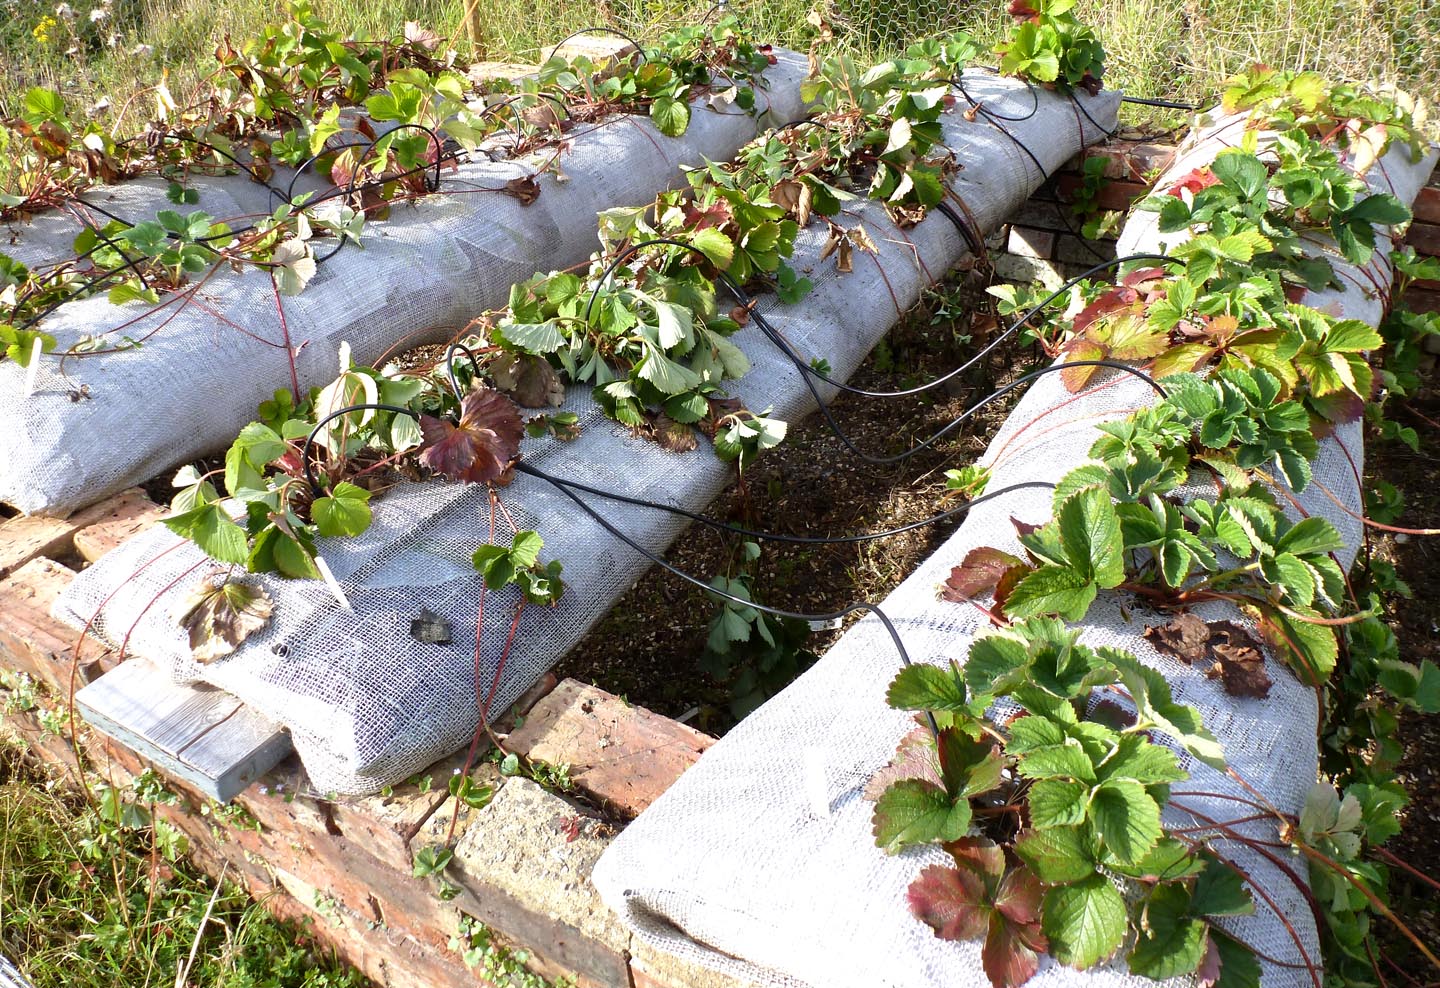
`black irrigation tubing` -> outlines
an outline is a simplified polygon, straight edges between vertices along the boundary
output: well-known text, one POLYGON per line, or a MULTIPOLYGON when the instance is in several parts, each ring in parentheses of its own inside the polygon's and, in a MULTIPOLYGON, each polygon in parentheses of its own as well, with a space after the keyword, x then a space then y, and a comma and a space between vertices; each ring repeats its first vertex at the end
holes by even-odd
POLYGON ((995 391, 960 414, 923 441, 900 453, 887 456, 874 456, 859 449, 836 421, 828 404, 823 400, 809 375, 803 378, 831 430, 849 451, 864 462, 877 466, 886 466, 902 462, 932 446, 974 415, 989 403, 1042 376, 1075 367, 1102 367, 1120 371, 1138 378, 1149 386, 1164 400, 1169 393, 1151 376, 1125 363, 1107 360, 1073 360, 1039 369, 1024 375, 995 391))
POLYGON ((604 26, 590 26, 578 30, 567 36, 555 45, 546 61, 554 57, 560 48, 569 41, 588 34, 609 34, 621 38, 633 46, 635 50, 634 54, 638 54, 642 62, 648 60, 643 48, 635 39, 620 30, 604 26))
POLYGON ((881 540, 945 521, 982 504, 1022 490, 1033 489, 1055 489, 1057 484, 1047 481, 1028 481, 1015 484, 984 494, 956 507, 895 528, 875 532, 837 536, 803 536, 754 530, 726 523, 676 506, 626 495, 574 481, 559 479, 521 460, 513 466, 517 472, 531 475, 557 486, 568 487, 609 500, 634 506, 662 511, 686 519, 717 531, 760 541, 805 545, 826 545, 853 544, 881 540))
POLYGON ((474 353, 469 346, 457 340, 451 343, 447 349, 444 358, 444 362, 449 383, 457 401, 463 404, 464 398, 455 376, 453 357, 457 351, 463 351, 468 357, 477 378, 482 374, 479 363, 474 353))
POLYGON ((340 408, 321 418, 307 436, 301 450, 301 460, 305 478, 313 497, 318 498, 325 495, 325 490, 316 479, 310 459, 310 451, 316 437, 322 428, 333 420, 356 411, 370 410, 383 411, 407 415, 419 421, 422 415, 404 406, 382 403, 361 403, 340 408))
POLYGON ((1127 96, 1121 95, 1122 102, 1155 107, 1193 111, 1199 111, 1202 105, 1178 101, 1127 96))
POLYGON ((1103 261, 1065 282, 1048 296, 1028 310, 1017 320, 964 363, 941 376, 923 384, 911 388, 892 391, 874 391, 855 387, 832 378, 811 367, 768 322, 761 313, 751 313, 762 330, 802 372, 844 392, 870 398, 909 397, 945 384, 973 366, 1015 334, 1041 312, 1067 293, 1074 285, 1102 270, 1135 260, 1172 261, 1169 256, 1161 254, 1137 253, 1103 261))

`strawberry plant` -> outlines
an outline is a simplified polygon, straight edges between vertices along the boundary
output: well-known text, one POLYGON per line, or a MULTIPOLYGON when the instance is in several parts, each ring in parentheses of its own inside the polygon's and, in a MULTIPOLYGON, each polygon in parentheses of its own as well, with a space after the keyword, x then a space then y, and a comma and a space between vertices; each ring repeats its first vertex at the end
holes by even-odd
POLYGON ((1009 37, 994 49, 1000 55, 1000 71, 1049 86, 1084 89, 1093 95, 1101 90, 1104 65, 1104 49, 1092 29, 1080 22, 1074 13, 1075 0, 1012 0, 1008 10, 1017 23, 1009 37))
MULTIPOLYGON (((1375 963, 1368 914, 1385 914, 1386 865, 1401 864, 1380 845, 1397 832, 1405 796, 1396 779, 1395 706, 1440 710, 1440 671, 1400 660, 1393 636, 1373 615, 1387 592, 1405 592, 1382 563, 1350 583, 1333 556, 1344 544, 1332 524, 1316 516, 1289 521, 1274 489, 1304 490, 1329 422, 1354 420, 1370 395, 1374 375, 1366 354, 1399 343, 1388 380, 1405 389, 1409 350, 1430 327, 1402 314, 1382 332, 1296 303, 1305 290, 1331 283, 1330 264, 1301 255, 1306 230, 1324 229, 1354 264, 1369 260, 1375 224, 1403 222, 1409 212, 1388 196, 1364 196, 1354 145, 1343 168, 1327 135, 1296 121, 1296 107, 1315 112, 1321 99, 1280 92, 1250 105, 1285 103, 1275 119, 1257 112, 1251 126, 1282 125, 1273 150, 1259 157, 1250 143, 1151 199, 1165 230, 1190 234, 1165 267, 1131 270, 1110 290, 1079 289, 1070 316, 1045 337, 1073 359, 1117 358, 1152 363, 1165 391, 1160 403, 1103 426, 1086 462, 1056 485, 1052 520, 1038 527, 1016 523, 1024 558, 986 546, 970 551, 941 589, 947 601, 993 600, 983 611, 999 629, 973 642, 964 668, 906 667, 890 688, 890 704, 925 717, 871 784, 877 844, 940 843, 956 865, 925 868, 910 889, 911 910, 943 939, 983 939, 982 962, 993 985, 1020 985, 1038 970, 1039 951, 1083 969, 1123 951, 1130 971, 1159 979, 1197 972, 1209 982, 1258 985, 1261 970, 1252 947, 1213 920, 1254 910, 1253 898, 1271 899, 1236 862, 1205 850, 1200 834, 1214 833, 1245 846, 1287 848, 1306 860, 1309 872, 1281 869, 1324 921, 1328 968, 1340 984, 1368 984, 1375 963), (1266 646, 1325 697, 1322 762, 1326 773, 1297 817, 1248 799, 1276 837, 1262 842, 1192 811, 1170 788, 1180 777, 1165 740, 1236 779, 1195 710, 1172 701, 1165 679, 1125 652, 1087 648, 1060 621, 1083 621, 1100 594, 1120 595, 1170 617, 1143 632, 1159 652, 1204 668, 1232 695, 1264 699, 1272 684, 1262 655, 1266 646), (1227 601, 1254 623, 1203 620, 1188 608, 1204 601, 1227 601), (1167 804, 1203 825, 1173 830, 1160 822, 1167 804), (1208 474, 1215 496, 1182 495, 1182 486, 1208 474)), ((1086 386, 1094 370, 1075 367, 1062 373, 1072 391, 1086 386)), ((1403 924, 1400 930, 1438 967, 1440 960, 1403 924)), ((1319 962, 1291 935, 1316 983, 1319 962)), ((1421 270, 1415 259, 1396 255, 1403 278, 1421 270)), ((1392 110, 1368 106, 1371 119, 1390 119, 1392 110)))

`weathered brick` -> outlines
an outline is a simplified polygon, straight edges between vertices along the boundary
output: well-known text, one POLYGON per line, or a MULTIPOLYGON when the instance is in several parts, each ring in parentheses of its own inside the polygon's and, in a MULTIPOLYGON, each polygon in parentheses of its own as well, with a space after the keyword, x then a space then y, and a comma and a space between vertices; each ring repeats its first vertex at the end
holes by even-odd
MULTIPOLYGON (((48 558, 42 557, 30 560, 0 583, 0 660, 7 668, 22 670, 63 696, 67 693, 77 633, 49 616, 53 603, 75 575, 69 568, 48 558)), ((82 685, 103 669, 110 660, 109 652, 97 643, 88 641, 81 652, 78 684, 82 685)))
POLYGON ((1427 291, 1411 288, 1404 295, 1405 304, 1414 311, 1421 312, 1440 312, 1440 292, 1432 291, 1427 291))
POLYGON ((525 945, 555 966, 575 973, 603 988, 629 988, 629 932, 603 903, 589 879, 595 863, 608 844, 605 825, 578 812, 571 804, 528 780, 516 777, 506 782, 489 805, 475 815, 455 849, 454 857, 446 870, 448 879, 463 890, 455 902, 461 909, 525 945))
POLYGON ((93 562, 124 541, 154 524, 169 512, 152 501, 141 491, 131 489, 95 507, 98 516, 74 532, 74 547, 84 559, 93 562))
POLYGON ((632 705, 600 689, 567 678, 532 709, 523 726, 511 734, 507 742, 508 749, 537 760, 569 765, 572 782, 607 808, 630 818, 644 810, 714 743, 713 738, 642 707, 632 705))
MULTIPOLYGON (((1148 194, 1149 186, 1142 183, 1130 181, 1105 181, 1097 191, 1095 203, 1100 209, 1115 210, 1127 210, 1133 201, 1148 194)), ((1062 202, 1073 202, 1083 182, 1078 176, 1068 175, 1059 175, 1056 180, 1057 191, 1062 202)))
POLYGON ((1440 225, 1428 223, 1415 222, 1411 224, 1405 238, 1405 243, 1414 248, 1417 253, 1432 256, 1440 256, 1440 225))

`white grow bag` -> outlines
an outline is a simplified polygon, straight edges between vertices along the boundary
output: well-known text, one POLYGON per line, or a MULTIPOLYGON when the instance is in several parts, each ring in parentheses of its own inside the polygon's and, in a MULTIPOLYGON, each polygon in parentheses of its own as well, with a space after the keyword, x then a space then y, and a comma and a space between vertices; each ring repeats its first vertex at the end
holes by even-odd
MULTIPOLYGON (((988 988, 977 942, 943 942, 909 912, 905 891, 925 866, 950 860, 939 848, 912 849, 892 858, 875 847, 871 804, 860 795, 870 777, 891 759, 900 738, 914 727, 910 714, 888 708, 884 692, 900 666, 894 646, 876 618, 860 620, 810 671, 728 734, 621 835, 598 863, 592 879, 604 898, 645 941, 682 957, 762 984, 830 988, 988 988)), ((1169 618, 1134 606, 1122 613, 1117 595, 1103 593, 1080 626, 1083 642, 1126 649, 1165 675, 1178 702, 1195 706, 1223 746, 1229 764, 1282 811, 1297 813, 1316 778, 1317 696, 1279 663, 1266 658, 1274 684, 1266 700, 1232 698, 1202 672, 1156 651, 1141 632, 1169 618)), ((979 462, 993 467, 990 491, 1027 481, 1056 481, 1085 460, 1099 424, 1155 402, 1155 392, 1133 376, 1108 372, 1078 397, 1065 390, 1057 373, 1040 378, 1010 416, 979 462)), ((937 600, 937 588, 973 547, 990 546, 1023 556, 1011 518, 1038 525, 1051 517, 1052 492, 1035 488, 979 505, 942 547, 882 603, 915 661, 939 664, 965 659, 971 640, 989 625, 974 607, 937 600)), ((1307 513, 1329 518, 1347 542, 1339 562, 1348 569, 1361 539, 1361 527, 1320 492, 1321 483, 1359 514, 1360 432, 1357 426, 1322 444, 1312 483, 1298 499, 1307 513)), ((1295 926, 1311 958, 1319 958, 1317 933, 1306 900, 1283 873, 1255 853, 1230 844, 1224 851, 1248 870, 1295 926)), ((1045 957, 1028 987, 1154 985, 1128 973, 1122 960, 1082 974, 1045 957)), ((1233 923, 1237 935, 1272 956, 1297 963, 1300 955, 1283 925, 1262 901, 1255 915, 1233 923)), ((1374 188, 1413 202, 1435 159, 1416 165, 1394 150, 1367 177, 1374 188)), ((1381 304, 1352 286, 1353 267, 1336 261, 1348 290, 1312 295, 1306 302, 1375 324, 1381 304)), ((1209 163, 1238 124, 1200 131, 1159 186, 1165 188, 1196 165, 1209 163)), ((1236 783, 1186 755, 1180 763, 1192 776, 1184 789, 1246 796, 1236 783)), ((1119 239, 1121 255, 1161 248, 1150 214, 1138 214, 1119 239)), ((1266 988, 1302 988, 1312 982, 1304 971, 1264 964, 1266 988)), ((1186 797, 1185 804, 1217 820, 1235 819, 1234 804, 1222 799, 1186 797)), ((1196 609, 1202 618, 1241 620, 1234 608, 1222 603, 1196 609)), ((1373 269, 1388 284, 1388 238, 1381 235, 1373 269)), ((1165 821, 1179 827, 1196 821, 1171 809, 1165 821)))
MULTIPOLYGON (((757 132, 754 117, 697 100, 682 138, 661 136, 647 117, 616 115, 573 136, 558 160, 566 180, 538 171, 556 153, 550 148, 519 160, 491 163, 478 154, 455 170, 442 171, 442 193, 394 208, 389 221, 367 223, 359 248, 351 243, 323 264, 302 295, 282 299, 301 389, 323 384, 334 377, 336 347, 347 341, 357 363, 370 364, 395 349, 446 339, 479 312, 504 305, 511 285, 538 271, 582 264, 594 248, 596 210, 638 202, 681 180, 680 166, 728 159, 757 132), (529 206, 501 191, 509 180, 534 175, 542 191, 529 206)), ((289 387, 290 373, 270 277, 262 270, 218 273, 205 284, 198 301, 246 331, 242 333, 198 306, 173 302, 150 315, 144 302, 112 306, 103 295, 65 304, 38 326, 58 339, 57 351, 140 317, 113 337, 148 338, 139 349, 61 361, 58 353, 44 356, 32 397, 24 398, 27 370, 10 361, 0 362, 0 404, 9 425, 0 432, 0 500, 28 513, 64 514, 227 444, 276 388, 289 387), (89 397, 73 394, 83 384, 89 397)), ((268 214, 276 205, 265 188, 240 175, 198 182, 199 208, 220 219, 268 214)), ((756 99, 780 123, 802 114, 799 86, 808 68, 804 56, 780 50, 756 99)), ((79 224, 69 216, 50 213, 19 233, 30 241, 3 250, 30 264, 66 256, 79 224)), ((136 222, 169 207, 162 182, 148 180, 93 192, 88 201, 136 222)))
MULTIPOLYGON (((77 578, 57 605, 57 616, 79 626, 99 610, 96 629, 111 642, 130 634, 131 649, 166 665, 177 679, 211 681, 288 727, 317 789, 351 793, 370 792, 420 769, 465 743, 477 725, 471 634, 480 584, 469 558, 489 532, 486 490, 439 482, 404 486, 376 500, 372 528, 359 539, 322 541, 322 553, 349 596, 355 613, 342 612, 320 582, 264 580, 275 603, 273 621, 232 656, 209 667, 197 667, 171 614, 192 579, 161 592, 203 556, 161 528, 127 542, 77 578), (421 605, 451 621, 457 642, 452 646, 422 645, 408 634, 421 605)), ((879 254, 856 253, 853 274, 839 275, 821 258, 825 226, 816 222, 797 239, 793 265, 813 269, 814 290, 800 305, 786 306, 767 295, 760 308, 802 355, 827 358, 835 374, 846 377, 923 290, 966 254, 965 239, 945 217, 934 216, 907 232, 893 226, 877 203, 858 203, 845 223, 864 222, 879 254)), ((491 710, 502 710, 557 661, 645 570, 649 562, 609 535, 548 484, 521 474, 502 496, 518 527, 538 530, 546 541, 544 558, 562 560, 567 591, 555 610, 528 608, 491 710)), ((733 474, 707 447, 685 454, 670 454, 605 419, 585 388, 571 388, 564 408, 579 414, 584 431, 573 443, 545 439, 522 444, 526 461, 553 475, 695 510, 711 501, 733 474)), ((999 130, 956 112, 945 118, 945 137, 963 167, 952 183, 983 230, 993 229, 1042 183, 1037 167, 999 130)), ((794 421, 814 408, 800 373, 753 327, 734 336, 753 368, 733 389, 749 406, 794 421)), ((1013 129, 1051 172, 1103 133, 1087 122, 1083 134, 1069 100, 1043 93, 1035 115, 1013 129)), ((650 550, 662 551, 683 527, 673 515, 592 501, 650 550)), ((510 591, 487 596, 481 683, 490 684, 516 599, 510 591)), ((1030 92, 1018 83, 979 73, 966 77, 972 93, 998 113, 1020 116, 1030 109, 1030 92)), ((1085 102, 1100 125, 1113 125, 1119 96, 1108 94, 1085 102)))

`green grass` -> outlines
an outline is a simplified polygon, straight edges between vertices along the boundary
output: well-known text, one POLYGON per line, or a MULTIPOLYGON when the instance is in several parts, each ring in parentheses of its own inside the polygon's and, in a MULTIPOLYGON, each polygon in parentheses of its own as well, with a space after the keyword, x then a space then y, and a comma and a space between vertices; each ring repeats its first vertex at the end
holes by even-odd
MULTIPOLYGON (((1107 83, 1138 95, 1200 101, 1215 94, 1222 79, 1256 61, 1289 68, 1310 67, 1336 79, 1393 81, 1420 94, 1440 92, 1440 4, 1430 0, 1128 0, 1081 0, 1081 15, 1096 27, 1109 52, 1107 83)), ((12 0, 8 22, 0 26, 0 116, 13 114, 25 89, 36 84, 59 88, 77 107, 91 106, 103 95, 118 110, 130 94, 157 80, 168 65, 172 90, 182 94, 203 79, 215 44, 228 35, 238 44, 255 33, 256 25, 283 17, 282 0, 77 0, 72 22, 55 21, 53 4, 36 0, 12 0), (105 9, 109 15, 97 25, 88 19, 92 9, 105 9)), ((534 59, 545 46, 580 28, 596 25, 618 27, 644 40, 673 24, 705 14, 710 4, 683 0, 473 0, 483 35, 474 45, 463 34, 465 0, 400 0, 381 6, 354 0, 316 0, 316 10, 342 31, 365 37, 394 36, 412 19, 454 38, 462 59, 534 59)), ((842 41, 866 57, 899 51, 909 40, 944 29, 965 28, 991 43, 1008 28, 1002 0, 839 0, 842 41)), ((737 0, 729 6, 759 34, 781 43, 805 47, 808 0, 737 0)), ((133 105, 124 129, 139 129, 151 107, 143 97, 133 105)))
POLYGON ((317 954, 302 931, 278 922, 234 883, 215 884, 183 857, 184 837, 162 822, 152 823, 144 800, 165 797, 152 778, 143 780, 140 791, 100 792, 99 810, 90 808, 73 790, 38 775, 22 762, 16 745, 0 736, 0 948, 38 988, 74 988, 78 985, 141 988, 183 985, 208 988, 364 988, 365 979, 317 954))

